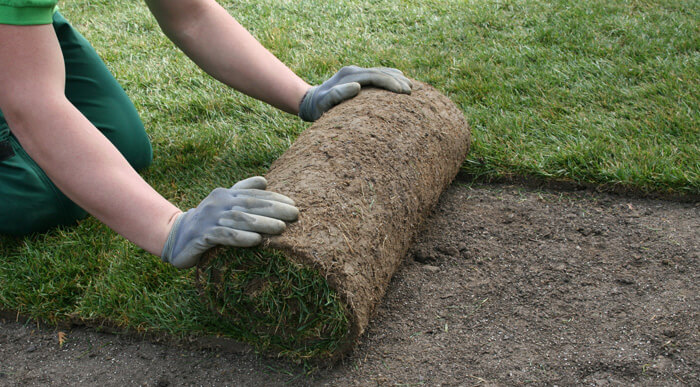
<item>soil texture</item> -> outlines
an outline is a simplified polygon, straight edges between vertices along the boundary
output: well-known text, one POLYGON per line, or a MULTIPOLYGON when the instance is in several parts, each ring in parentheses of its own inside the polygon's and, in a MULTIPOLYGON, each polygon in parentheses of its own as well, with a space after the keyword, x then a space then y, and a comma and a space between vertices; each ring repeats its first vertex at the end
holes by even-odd
POLYGON ((505 185, 472 185, 456 182, 444 194, 393 278, 360 343, 345 359, 331 368, 308 370, 279 360, 258 356, 246 347, 200 349, 191 344, 157 344, 131 336, 98 333, 84 328, 62 329, 4 320, 0 325, 0 385, 138 385, 161 386, 188 385, 544 385, 697 385, 700 378, 700 232, 700 204, 614 196, 588 191, 549 191, 505 185))

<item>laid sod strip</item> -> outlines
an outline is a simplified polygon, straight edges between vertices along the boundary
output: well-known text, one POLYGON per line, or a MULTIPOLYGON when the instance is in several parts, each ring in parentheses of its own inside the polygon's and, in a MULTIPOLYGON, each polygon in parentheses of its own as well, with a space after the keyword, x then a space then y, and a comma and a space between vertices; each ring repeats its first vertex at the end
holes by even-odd
MULTIPOLYGON (((292 2, 271 0, 221 0, 221 4, 275 54, 308 82, 321 83, 344 65, 395 67, 443 92, 465 112, 473 128, 474 144, 464 167, 468 173, 489 178, 515 175, 634 187, 642 191, 700 193, 700 55, 700 8, 697 0, 659 0, 643 1, 597 0, 586 1, 560 0, 471 1, 455 0, 292 2)), ((161 193, 181 204, 195 205, 207 188, 256 171, 261 174, 291 143, 305 125, 258 102, 234 93, 203 74, 165 38, 142 2, 75 0, 61 2, 62 12, 89 38, 135 102, 155 143, 156 164, 149 176, 161 193), (202 162, 219 156, 230 168, 203 169, 202 162), (198 179, 190 190, 171 188, 198 179), (188 169, 205 170, 204 177, 188 169)))
MULTIPOLYGON (((135 334, 146 334, 154 338, 166 334, 177 340, 207 336, 228 338, 242 341, 267 354, 278 355, 295 361, 330 358, 347 335, 349 324, 337 294, 315 270, 295 264, 275 254, 262 254, 254 250, 241 249, 222 256, 210 265, 220 270, 218 276, 226 276, 225 288, 196 289, 194 283, 216 284, 220 282, 195 281, 196 271, 162 270, 162 263, 128 245, 119 253, 129 255, 131 259, 119 259, 103 250, 94 256, 79 250, 71 257, 63 257, 61 262, 48 257, 41 259, 12 239, 2 238, 4 248, 16 247, 17 251, 0 262, 0 311, 0 315, 36 318, 49 323, 71 323, 135 334), (217 299, 207 299, 203 294, 210 294, 217 299), (214 304, 220 299, 226 301, 218 305, 214 304), (222 320, 221 313, 230 317, 222 320)), ((115 239, 114 251, 119 251, 120 240, 115 239)))
POLYGON ((253 265, 262 260, 272 266, 279 265, 280 260, 295 273, 273 274, 269 279, 256 273, 259 269, 249 269, 244 259, 231 262, 226 259, 239 253, 222 247, 209 252, 198 268, 198 282, 205 303, 226 321, 249 328, 246 340, 262 342, 267 349, 336 360, 349 350, 364 331, 376 306, 382 299, 391 278, 406 253, 419 227, 437 202, 442 191, 452 182, 469 149, 470 133, 462 113, 450 100, 433 88, 415 81, 411 96, 372 89, 364 90, 356 97, 329 111, 298 137, 294 144, 274 163, 266 175, 270 190, 284 194, 293 199, 300 210, 299 220, 289 225, 284 234, 267 239, 253 260, 253 265), (297 285, 281 285, 291 281, 297 285))

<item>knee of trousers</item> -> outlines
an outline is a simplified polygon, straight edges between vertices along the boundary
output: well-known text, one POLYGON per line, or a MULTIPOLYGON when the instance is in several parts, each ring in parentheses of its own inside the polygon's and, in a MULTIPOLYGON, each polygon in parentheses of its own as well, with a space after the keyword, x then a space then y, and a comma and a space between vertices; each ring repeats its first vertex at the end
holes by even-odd
POLYGON ((153 152, 151 144, 142 122, 138 114, 130 101, 120 104, 115 102, 113 105, 112 114, 108 122, 99 123, 95 123, 100 131, 107 137, 126 159, 135 170, 142 170, 149 166, 152 162, 153 156, 153 152))

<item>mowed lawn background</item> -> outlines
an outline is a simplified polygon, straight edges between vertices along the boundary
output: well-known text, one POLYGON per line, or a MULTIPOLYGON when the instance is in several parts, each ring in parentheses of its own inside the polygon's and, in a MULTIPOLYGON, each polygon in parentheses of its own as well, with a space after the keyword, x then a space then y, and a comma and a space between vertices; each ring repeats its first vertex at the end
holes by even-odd
MULTIPOLYGON (((344 65, 397 67, 413 78, 430 83, 451 98, 462 109, 473 130, 473 147, 463 169, 486 180, 515 176, 568 180, 672 195, 700 194, 700 75, 700 2, 691 0, 493 1, 484 0, 338 1, 247 1, 220 2, 280 59, 310 83, 321 83, 344 65)), ((121 0, 67 0, 60 3, 62 14, 90 40, 137 106, 153 143, 155 161, 143 175, 160 193, 184 209, 194 206, 213 189, 265 171, 309 124, 231 90, 205 75, 167 40, 142 2, 121 0)), ((191 270, 177 271, 121 238, 91 217, 77 225, 23 238, 0 237, 0 308, 50 322, 72 319, 177 335, 227 333, 198 300, 191 270)))

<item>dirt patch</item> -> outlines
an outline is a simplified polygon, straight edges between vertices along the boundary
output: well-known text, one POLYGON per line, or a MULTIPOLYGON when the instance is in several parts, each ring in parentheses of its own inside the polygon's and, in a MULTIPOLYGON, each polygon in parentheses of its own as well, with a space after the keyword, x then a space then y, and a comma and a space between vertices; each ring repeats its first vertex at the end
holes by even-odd
POLYGON ((198 268, 198 286, 205 294, 203 299, 226 320, 249 330, 246 341, 266 343, 264 349, 305 357, 337 357, 351 348, 365 329, 373 312, 385 293, 391 278, 405 256, 419 228, 459 171, 470 145, 470 131, 463 114, 448 98, 429 85, 415 81, 411 95, 398 94, 376 89, 364 90, 356 97, 330 110, 296 139, 294 143, 271 167, 265 178, 270 182, 268 189, 286 195, 294 200, 300 211, 299 220, 289 225, 284 234, 266 239, 263 251, 281 252, 286 259, 305 268, 311 268, 335 293, 318 298, 308 296, 324 293, 321 287, 310 287, 315 280, 298 272, 293 266, 285 267, 283 274, 270 273, 274 283, 265 294, 254 296, 240 294, 239 289, 223 290, 247 275, 246 271, 229 265, 242 252, 238 251, 223 259, 211 259, 229 253, 231 249, 217 248, 207 253, 198 268), (292 332, 278 345, 266 345, 270 340, 264 332, 281 330, 292 332), (234 307, 242 297, 254 304, 257 298, 266 297, 259 305, 243 310, 234 307), (261 311, 265 315, 277 315, 267 324, 256 322, 267 319, 247 314, 248 309, 261 311), (329 309, 320 308, 338 299, 343 304, 329 309), (267 297, 280 288, 279 297, 267 297), (319 343, 323 349, 309 351, 319 343), (211 286, 219 278, 223 284, 211 286), (273 311, 270 306, 285 306, 273 311))
POLYGON ((489 381, 513 385, 527 382, 569 384, 612 382, 625 384, 633 382, 695 383, 698 379, 698 337, 700 224, 700 208, 696 205, 629 199, 587 193, 553 193, 499 186, 474 188, 453 187, 444 197, 412 252, 414 258, 398 274, 363 347, 357 349, 354 361, 362 364, 365 355, 383 362, 369 366, 380 380, 394 383, 444 382, 457 384, 489 381))
POLYGON ((454 184, 446 192, 397 273, 358 347, 335 368, 318 370, 310 376, 284 362, 258 357, 249 351, 197 350, 187 346, 165 346, 120 336, 101 334, 81 329, 69 330, 66 343, 60 348, 55 330, 7 322, 0 325, 0 385, 63 383, 169 385, 193 384, 244 385, 368 385, 423 384, 427 385, 612 384, 694 385, 700 377, 700 313, 700 208, 699 204, 628 198, 588 192, 553 192, 499 185, 469 186, 454 184))

